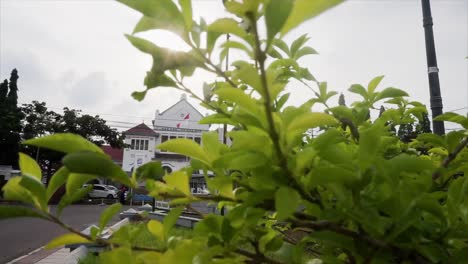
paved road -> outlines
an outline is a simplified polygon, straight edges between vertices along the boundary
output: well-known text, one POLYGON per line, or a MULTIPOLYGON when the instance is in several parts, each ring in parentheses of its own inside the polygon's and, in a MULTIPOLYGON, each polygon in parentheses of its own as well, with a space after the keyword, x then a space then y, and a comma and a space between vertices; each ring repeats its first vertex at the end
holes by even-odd
MULTIPOLYGON (((0 220, 0 263, 5 263, 30 252, 48 243, 53 238, 61 234, 67 233, 66 231, 57 225, 43 220, 31 218, 17 218, 17 219, 0 220)), ((107 206, 91 205, 72 205, 65 209, 61 217, 63 221, 78 230, 82 230, 90 225, 98 222, 100 214, 107 206)), ((110 222, 117 222, 119 217, 114 217, 110 222)), ((129 209, 126 206, 123 210, 129 209)), ((55 210, 54 205, 51 210, 55 210)))

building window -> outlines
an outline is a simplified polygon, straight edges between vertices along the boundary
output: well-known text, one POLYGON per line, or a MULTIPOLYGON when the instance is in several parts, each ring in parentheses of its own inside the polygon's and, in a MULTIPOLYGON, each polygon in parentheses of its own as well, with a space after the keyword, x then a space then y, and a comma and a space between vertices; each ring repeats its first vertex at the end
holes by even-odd
POLYGON ((150 140, 136 139, 132 139, 131 142, 131 149, 136 150, 148 150, 148 141, 150 140))

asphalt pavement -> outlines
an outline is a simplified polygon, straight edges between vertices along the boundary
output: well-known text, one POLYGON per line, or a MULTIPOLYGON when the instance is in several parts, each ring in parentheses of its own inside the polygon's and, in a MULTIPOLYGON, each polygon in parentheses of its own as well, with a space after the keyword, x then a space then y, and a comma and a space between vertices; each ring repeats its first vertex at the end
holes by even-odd
MULTIPOLYGON (((32 218, 15 218, 17 219, 0 220, 0 263, 5 263, 24 255, 46 244, 55 237, 62 234, 67 233, 67 231, 55 224, 43 220, 32 218)), ((64 209, 61 217, 62 221, 78 230, 82 230, 89 226, 98 222, 100 214, 107 206, 91 205, 72 205, 64 209)), ((109 224, 115 223, 119 220, 117 215, 111 220, 109 224)), ((51 206, 53 212, 56 206, 51 206)), ((122 210, 129 209, 127 205, 122 210)))

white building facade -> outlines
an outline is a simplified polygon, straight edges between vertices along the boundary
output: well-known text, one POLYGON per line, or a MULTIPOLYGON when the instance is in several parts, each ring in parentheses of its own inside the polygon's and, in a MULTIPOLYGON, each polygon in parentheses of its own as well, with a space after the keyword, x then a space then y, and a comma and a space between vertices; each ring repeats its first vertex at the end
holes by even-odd
POLYGON ((139 125, 124 132, 125 136, 125 142, 129 147, 124 149, 122 166, 123 170, 129 173, 140 166, 152 160, 161 161, 163 168, 168 172, 174 171, 189 165, 190 160, 185 156, 170 152, 162 151, 156 148, 158 145, 168 140, 178 138, 188 138, 200 144, 202 133, 209 131, 209 125, 201 125, 199 122, 203 115, 187 101, 186 95, 184 93, 178 102, 161 113, 156 109, 154 120, 152 122, 152 128, 144 124, 139 125))

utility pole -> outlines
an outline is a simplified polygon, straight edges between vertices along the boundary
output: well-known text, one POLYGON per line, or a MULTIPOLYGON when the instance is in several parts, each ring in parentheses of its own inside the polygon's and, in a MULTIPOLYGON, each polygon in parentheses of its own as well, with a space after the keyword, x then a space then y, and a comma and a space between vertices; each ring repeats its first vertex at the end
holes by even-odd
MULTIPOLYGON (((439 79, 436 55, 435 48, 433 29, 433 22, 431 12, 430 4, 430 0, 421 0, 422 5, 423 21, 425 36, 426 56, 427 60, 428 74, 429 84, 430 98, 430 102, 432 113, 432 119, 442 114, 443 112, 442 96, 441 96, 439 79)), ((443 121, 433 121, 433 130, 435 134, 441 135, 445 135, 445 130, 443 121)))

